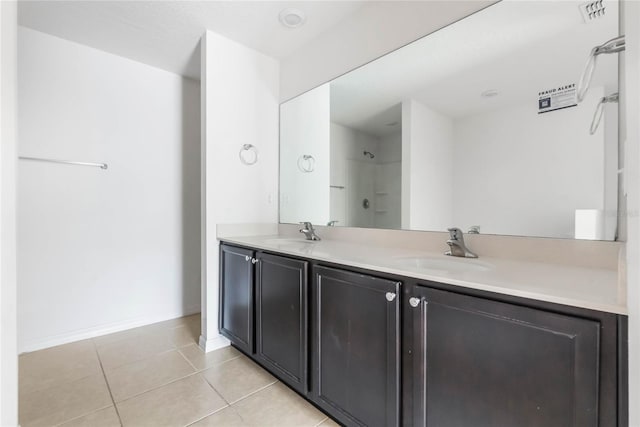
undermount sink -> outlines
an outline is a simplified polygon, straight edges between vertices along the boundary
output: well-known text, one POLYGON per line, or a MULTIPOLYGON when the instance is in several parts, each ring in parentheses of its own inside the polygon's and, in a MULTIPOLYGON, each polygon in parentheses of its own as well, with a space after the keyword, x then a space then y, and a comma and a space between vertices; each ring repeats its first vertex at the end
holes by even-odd
POLYGON ((281 245, 302 244, 313 244, 317 242, 317 241, 308 240, 299 238, 273 238, 271 239, 266 239, 265 238, 264 243, 269 244, 281 245))
POLYGON ((492 265, 477 260, 465 258, 448 258, 438 257, 420 256, 418 257, 406 257, 394 259, 394 263, 400 267, 427 271, 450 272, 475 272, 488 271, 492 269, 492 265))

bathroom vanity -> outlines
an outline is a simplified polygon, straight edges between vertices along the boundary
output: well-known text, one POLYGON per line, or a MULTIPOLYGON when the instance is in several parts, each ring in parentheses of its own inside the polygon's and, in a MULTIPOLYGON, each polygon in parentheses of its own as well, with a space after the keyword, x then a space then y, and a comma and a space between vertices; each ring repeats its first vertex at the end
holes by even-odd
POLYGON ((615 272, 597 268, 573 267, 488 258, 477 260, 455 259, 439 254, 334 241, 311 242, 301 239, 274 236, 222 238, 220 266, 220 331, 231 343, 343 425, 396 426, 623 426, 626 422, 626 326, 625 305, 619 301, 615 272))
MULTIPOLYGON (((624 241, 624 215, 620 214, 618 112, 618 54, 625 49, 605 47, 621 41, 618 1, 585 3, 599 8, 596 14, 572 2, 500 2, 280 104, 279 230, 304 221, 325 225, 320 242, 305 241, 299 233, 265 237, 221 237, 220 330, 232 343, 336 420, 345 425, 454 427, 507 426, 627 426, 627 325, 623 259, 615 242, 581 242, 577 239, 624 241), (445 238, 424 246, 407 243, 412 239, 427 239, 454 225, 467 231, 478 260, 443 256, 445 238), (585 59, 595 65, 594 52, 602 52, 590 89, 585 83, 585 59), (339 236, 360 234, 359 242, 341 240, 339 236), (430 231, 417 238, 409 232, 384 230, 430 231)), ((474 256, 463 245, 452 254, 474 256)), ((310 238, 313 231, 306 222, 302 230, 310 238)), ((463 240, 451 234, 449 243, 463 240)))

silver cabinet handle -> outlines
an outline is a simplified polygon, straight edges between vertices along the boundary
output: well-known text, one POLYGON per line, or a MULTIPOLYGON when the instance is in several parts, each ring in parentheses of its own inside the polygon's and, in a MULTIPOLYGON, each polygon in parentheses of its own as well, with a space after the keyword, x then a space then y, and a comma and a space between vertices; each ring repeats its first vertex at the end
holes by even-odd
POLYGON ((252 264, 256 264, 258 261, 258 259, 254 258, 251 259, 252 264))
POLYGON ((409 300, 409 304, 413 307, 415 308, 416 307, 420 304, 420 299, 415 297, 411 297, 409 300))
POLYGON ((252 258, 250 256, 245 256, 245 261, 248 261, 252 258))
POLYGON ((387 301, 392 302, 396 297, 396 293, 391 292, 387 292, 385 296, 387 300, 387 301))

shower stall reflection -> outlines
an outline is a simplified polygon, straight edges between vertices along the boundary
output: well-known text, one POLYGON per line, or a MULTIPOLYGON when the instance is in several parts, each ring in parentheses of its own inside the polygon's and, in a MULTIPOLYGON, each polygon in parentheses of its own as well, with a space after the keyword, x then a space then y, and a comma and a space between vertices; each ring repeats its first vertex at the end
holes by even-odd
POLYGON ((330 126, 330 219, 343 226, 394 229, 399 229, 401 225, 401 165, 402 147, 400 126, 390 126, 382 132, 371 129, 367 132, 333 122, 330 126))

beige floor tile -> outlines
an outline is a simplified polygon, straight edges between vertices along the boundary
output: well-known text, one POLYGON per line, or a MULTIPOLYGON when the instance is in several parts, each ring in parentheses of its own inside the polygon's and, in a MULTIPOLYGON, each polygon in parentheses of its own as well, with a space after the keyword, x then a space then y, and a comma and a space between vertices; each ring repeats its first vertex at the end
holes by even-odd
POLYGON ((159 327, 168 328, 172 328, 180 326, 187 324, 200 324, 201 318, 200 313, 187 316, 168 320, 156 323, 155 325, 159 327))
POLYGON ((314 427, 324 420, 326 416, 301 397, 281 383, 276 383, 238 402, 233 406, 245 422, 253 426, 292 426, 300 427, 305 426, 314 427))
POLYGON ((98 347, 124 340, 133 338, 167 329, 168 328, 159 327, 158 324, 151 324, 108 334, 93 338, 96 345, 98 347))
POLYGON ((97 346, 100 347, 104 345, 136 337, 147 334, 155 333, 159 331, 167 330, 185 325, 200 325, 200 314, 196 314, 188 316, 172 319, 165 321, 126 330, 97 337, 93 339, 97 346))
POLYGON ((50 387, 46 389, 25 394, 20 397, 19 417, 22 427, 37 426, 49 426, 62 423, 107 407, 113 405, 106 383, 102 374, 88 377, 58 386, 50 387))
POLYGON ((173 345, 177 347, 181 347, 188 346, 194 344, 198 344, 201 329, 199 323, 192 322, 178 327, 171 328, 169 333, 170 339, 173 345))
POLYGON ((174 347, 170 340, 168 330, 162 329, 160 330, 152 330, 143 334, 135 336, 109 343, 97 345, 97 350, 104 369, 113 369, 128 364, 174 349, 174 347))
POLYGON ((105 369, 105 372, 114 400, 118 402, 139 394, 161 386, 196 372, 193 368, 177 350, 173 350, 136 362, 122 366, 113 370, 105 369))
POLYGON ((237 413, 233 407, 227 407, 191 425, 190 427, 248 427, 248 426, 237 413))
POLYGON ((89 376, 101 373, 101 369, 94 345, 90 339, 21 355, 19 359, 19 379, 20 393, 22 394, 44 389, 80 379, 89 376))
POLYGON ((110 407, 73 420, 63 424, 59 427, 119 427, 121 426, 119 418, 114 406, 110 407))
POLYGON ((207 384, 199 373, 135 397, 116 404, 124 427, 132 426, 139 427, 146 427, 183 426, 188 425, 226 406, 226 402, 207 384))
POLYGON ((266 371, 244 356, 241 356, 213 367, 207 370, 202 372, 207 381, 218 391, 227 402, 232 403, 273 383, 277 380, 266 371))
POLYGON ((238 350, 231 346, 226 347, 206 353, 197 345, 193 344, 182 348, 179 350, 197 370, 201 370, 206 369, 227 361, 238 357, 242 355, 238 350))

